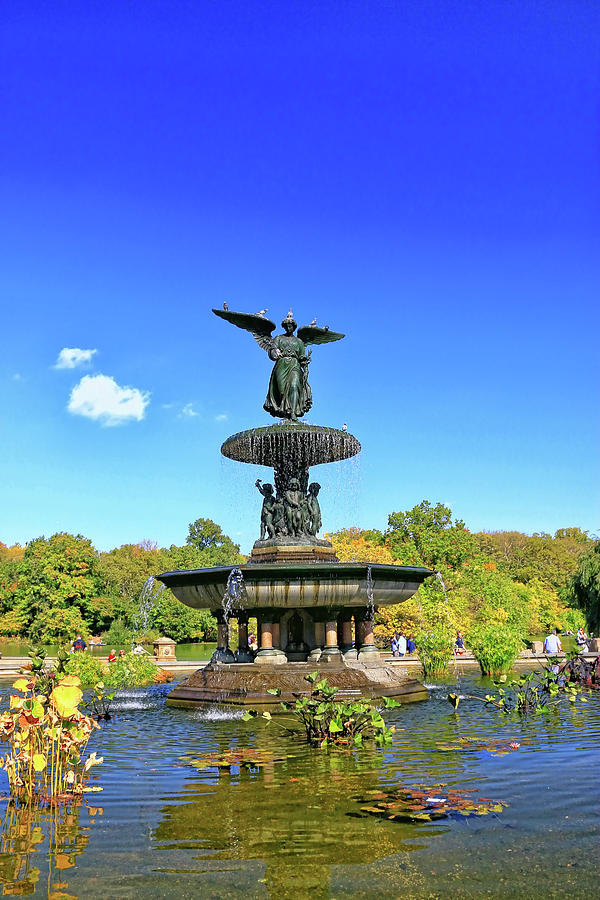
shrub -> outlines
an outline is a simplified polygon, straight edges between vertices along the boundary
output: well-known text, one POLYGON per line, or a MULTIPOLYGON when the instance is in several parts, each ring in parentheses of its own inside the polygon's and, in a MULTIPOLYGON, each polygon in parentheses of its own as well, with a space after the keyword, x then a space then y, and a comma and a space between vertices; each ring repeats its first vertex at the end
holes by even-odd
POLYGON ((116 661, 110 664, 104 678, 105 682, 115 687, 138 687, 154 683, 157 671, 156 665, 151 657, 146 654, 139 654, 129 653, 122 657, 117 657, 116 661))
POLYGON ((77 676, 80 680, 82 687, 87 688, 93 687, 104 678, 105 671, 99 659, 86 652, 77 652, 70 655, 68 660, 65 665, 65 669, 69 674, 77 676))
POLYGON ((446 623, 440 623, 427 630, 422 630, 417 633, 416 638, 417 649, 423 670, 425 676, 430 676, 446 674, 448 663, 453 656, 454 634, 451 628, 446 623))
POLYGON ((483 675, 497 675, 504 674, 511 670, 520 651, 524 646, 520 634, 513 628, 503 625, 476 626, 469 632, 468 643, 479 664, 483 675))

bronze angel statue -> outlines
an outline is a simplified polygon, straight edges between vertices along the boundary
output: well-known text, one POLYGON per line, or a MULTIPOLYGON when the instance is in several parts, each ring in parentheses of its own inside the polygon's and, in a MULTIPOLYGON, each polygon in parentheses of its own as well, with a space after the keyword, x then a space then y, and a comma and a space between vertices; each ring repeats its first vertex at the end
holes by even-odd
POLYGON ((311 357, 311 350, 306 351, 306 345, 326 343, 340 340, 345 336, 325 328, 317 327, 315 323, 299 328, 296 335, 297 324, 291 310, 281 323, 284 333, 276 336, 271 335, 277 325, 262 314, 235 313, 225 309, 212 309, 216 315, 249 332, 274 362, 264 407, 273 417, 296 421, 312 407, 312 393, 308 380, 308 368, 311 357))

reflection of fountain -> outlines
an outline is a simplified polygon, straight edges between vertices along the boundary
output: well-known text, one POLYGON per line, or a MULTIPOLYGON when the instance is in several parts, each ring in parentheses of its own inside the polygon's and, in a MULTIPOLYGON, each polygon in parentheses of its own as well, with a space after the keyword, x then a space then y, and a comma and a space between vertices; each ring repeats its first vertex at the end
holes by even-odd
POLYGON ((173 705, 216 699, 239 703, 271 702, 265 688, 284 685, 288 692, 306 689, 303 677, 317 659, 320 666, 327 666, 329 682, 369 696, 394 695, 414 700, 427 697, 420 683, 381 663, 372 632, 376 607, 406 601, 433 572, 424 568, 360 563, 339 563, 330 542, 317 536, 322 527, 318 483, 309 480, 309 468, 354 457, 362 449, 358 440, 346 430, 305 424, 296 420, 313 401, 306 375, 311 356, 304 346, 342 339, 343 335, 313 326, 301 327, 295 337, 296 324, 290 312, 282 323, 286 333, 271 339, 275 324, 262 317, 214 310, 219 316, 251 332, 275 362, 265 407, 273 415, 285 415, 288 421, 235 434, 223 442, 222 455, 243 463, 273 467, 273 483, 255 482, 262 499, 259 539, 255 542, 249 561, 241 567, 230 566, 166 573, 156 577, 184 603, 192 608, 208 608, 216 615, 219 627, 218 647, 209 666, 175 688, 168 698, 173 705), (260 667, 260 680, 250 676, 248 664, 254 656, 246 650, 248 614, 257 615, 260 646, 253 663, 260 667), (238 618, 239 648, 235 657, 228 646, 230 618, 238 618))

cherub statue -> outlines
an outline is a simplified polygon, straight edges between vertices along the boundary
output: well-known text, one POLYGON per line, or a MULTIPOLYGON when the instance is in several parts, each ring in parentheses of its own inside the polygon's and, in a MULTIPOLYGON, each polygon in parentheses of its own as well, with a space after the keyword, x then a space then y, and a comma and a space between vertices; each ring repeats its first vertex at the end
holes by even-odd
POLYGON ((299 481, 295 478, 290 478, 289 485, 284 496, 288 534, 292 536, 301 536, 303 532, 304 519, 303 512, 303 508, 306 498, 300 487, 299 481))
POLYGON ((274 494, 273 484, 267 483, 261 484, 261 479, 257 479, 255 485, 264 498, 262 506, 261 515, 260 540, 265 540, 266 534, 271 539, 275 534, 274 517, 276 502, 274 494))
POLYGON ((312 406, 312 394, 308 379, 308 369, 311 359, 311 351, 306 352, 306 345, 337 341, 343 338, 343 334, 330 331, 328 327, 322 328, 312 325, 302 326, 295 335, 297 325, 291 310, 281 324, 284 333, 273 337, 272 333, 275 328, 275 323, 261 315, 237 313, 222 309, 212 309, 215 314, 237 326, 250 332, 262 348, 267 351, 274 363, 264 408, 272 417, 289 419, 295 421, 306 413, 312 406))
POLYGON ((309 485, 308 490, 307 507, 310 520, 308 527, 308 533, 315 537, 322 525, 322 521, 320 507, 317 497, 321 487, 319 483, 314 482, 309 485))

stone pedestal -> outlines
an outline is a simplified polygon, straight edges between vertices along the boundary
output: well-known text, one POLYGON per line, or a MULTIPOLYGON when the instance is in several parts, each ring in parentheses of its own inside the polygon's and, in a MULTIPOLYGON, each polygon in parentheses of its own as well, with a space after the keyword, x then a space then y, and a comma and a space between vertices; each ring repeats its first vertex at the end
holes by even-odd
POLYGON ((160 661, 167 660, 171 661, 176 660, 175 652, 176 642, 170 638, 164 637, 160 637, 153 643, 155 658, 160 661))
POLYGON ((590 640, 589 639, 588 644, 589 652, 600 653, 600 638, 594 638, 590 640))
POLYGON ((536 655, 540 655, 544 652, 543 649, 543 641, 533 641, 531 646, 531 650, 532 654, 536 655))

